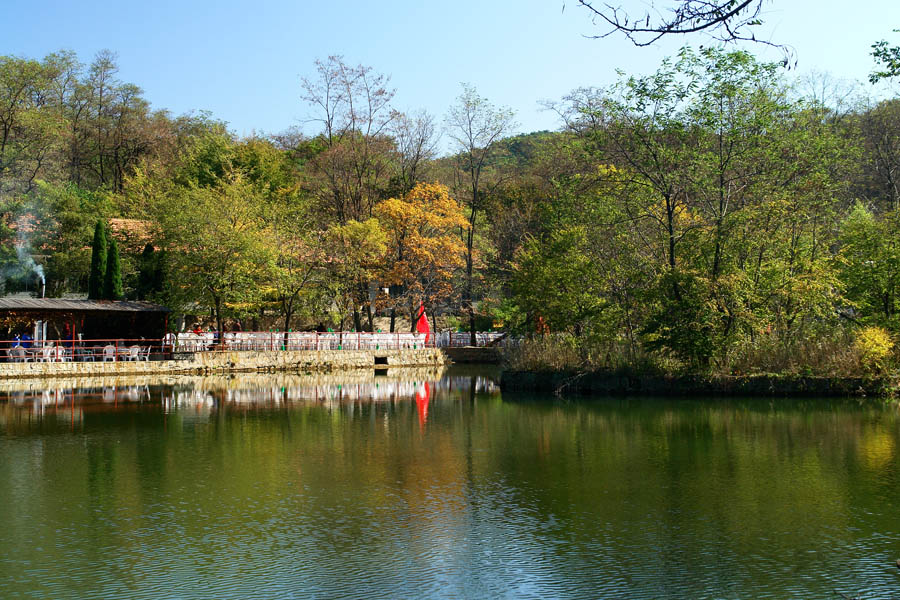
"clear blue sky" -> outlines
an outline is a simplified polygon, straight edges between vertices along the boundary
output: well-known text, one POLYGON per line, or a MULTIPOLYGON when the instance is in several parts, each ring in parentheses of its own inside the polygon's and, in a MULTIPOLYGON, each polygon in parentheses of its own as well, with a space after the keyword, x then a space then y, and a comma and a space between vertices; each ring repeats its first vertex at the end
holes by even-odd
MULTIPOLYGON (((166 108, 176 115, 193 110, 209 110, 239 135, 261 132, 273 133, 297 124, 310 113, 299 99, 301 77, 312 75, 314 59, 340 53, 351 63, 363 63, 391 76, 398 109, 424 108, 441 118, 460 91, 459 82, 469 82, 494 103, 514 108, 522 131, 558 128, 555 116, 538 108, 541 99, 557 99, 577 86, 606 85, 614 81, 616 68, 632 73, 651 73, 662 57, 673 54, 686 40, 675 40, 649 48, 635 48, 619 36, 596 40, 583 37, 597 32, 586 11, 570 0, 562 12, 563 0, 456 0, 449 2, 398 0, 333 2, 300 0, 124 2, 45 0, 41 2, 6 2, 2 12, 6 24, 0 42, 0 53, 39 58, 58 49, 73 49, 85 63, 105 47, 119 54, 120 79, 140 85, 154 108, 166 108)), ((876 0, 853 3, 833 0, 767 0, 761 36, 794 46, 799 63, 797 72, 827 71, 836 77, 864 81, 871 68, 870 45, 881 38, 900 43, 900 1, 876 0)), ((755 46, 754 51, 765 58, 779 58, 777 51, 755 46)), ((641 9, 643 2, 622 0, 623 6, 641 9)), ((708 38, 690 38, 692 45, 709 44, 708 38)))

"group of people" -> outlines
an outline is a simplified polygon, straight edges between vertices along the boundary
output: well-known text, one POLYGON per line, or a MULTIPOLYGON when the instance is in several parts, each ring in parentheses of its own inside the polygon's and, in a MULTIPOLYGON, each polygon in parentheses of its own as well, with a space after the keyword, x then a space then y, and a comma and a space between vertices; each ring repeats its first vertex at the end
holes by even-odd
POLYGON ((21 334, 16 333, 14 337, 11 347, 15 347, 30 348, 33 346, 33 337, 27 333, 21 334))

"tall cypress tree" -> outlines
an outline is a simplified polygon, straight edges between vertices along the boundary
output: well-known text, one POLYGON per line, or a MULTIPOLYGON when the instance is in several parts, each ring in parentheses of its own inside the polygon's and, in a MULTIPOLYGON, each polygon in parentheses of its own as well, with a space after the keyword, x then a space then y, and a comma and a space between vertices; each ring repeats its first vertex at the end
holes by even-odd
POLYGON ((116 242, 114 238, 110 238, 108 244, 108 254, 106 264, 106 269, 103 288, 103 298, 109 300, 121 300, 123 297, 123 289, 120 258, 116 242))
POLYGON ((99 299, 103 297, 103 292, 107 263, 107 256, 108 252, 106 230, 105 224, 102 220, 98 220, 96 224, 95 229, 92 246, 92 251, 89 281, 89 286, 88 299, 99 299))

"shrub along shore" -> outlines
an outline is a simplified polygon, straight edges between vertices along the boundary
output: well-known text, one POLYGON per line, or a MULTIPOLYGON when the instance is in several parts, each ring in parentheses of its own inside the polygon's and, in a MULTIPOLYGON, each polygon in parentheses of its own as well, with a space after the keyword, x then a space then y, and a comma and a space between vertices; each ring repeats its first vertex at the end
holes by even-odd
POLYGON ((737 347, 705 365, 690 364, 666 354, 635 352, 625 346, 596 343, 566 335, 547 335, 527 340, 505 350, 501 390, 508 392, 529 391, 568 394, 684 396, 693 395, 863 397, 891 397, 896 395, 900 380, 897 376, 897 364, 890 346, 878 347, 862 336, 839 338, 820 338, 809 344, 793 345, 773 344, 762 353, 759 346, 749 349, 737 347))

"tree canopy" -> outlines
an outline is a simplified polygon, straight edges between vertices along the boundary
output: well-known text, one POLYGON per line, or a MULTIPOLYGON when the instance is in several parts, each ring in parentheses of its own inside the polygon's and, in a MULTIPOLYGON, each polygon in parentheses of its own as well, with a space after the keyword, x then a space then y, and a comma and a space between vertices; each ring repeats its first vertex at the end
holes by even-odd
MULTIPOLYGON (((869 328, 868 340, 898 334, 896 276, 900 166, 900 110, 897 98, 836 103, 795 83, 780 63, 764 63, 745 51, 710 47, 683 50, 647 74, 623 74, 613 85, 576 89, 551 105, 562 118, 560 130, 515 134, 514 115, 466 85, 442 120, 421 111, 399 112, 388 77, 335 56, 316 62, 316 75, 299 86, 316 130, 311 136, 294 129, 267 136, 238 137, 207 113, 177 117, 150 108, 138 87, 118 80, 114 54, 102 52, 88 66, 62 51, 42 59, 0 58, 0 255, 8 291, 32 290, 42 268, 49 293, 153 300, 216 327, 287 329, 321 327, 365 329, 411 327, 421 302, 443 327, 469 330, 500 326, 513 334, 562 336, 586 356, 646 362, 687 370, 784 370, 801 359, 811 366, 823 355, 841 356, 869 328), (451 151, 437 156, 439 122, 451 151)), ((709 16, 751 18, 758 3, 717 3, 709 16)))

